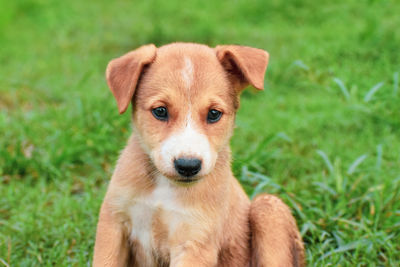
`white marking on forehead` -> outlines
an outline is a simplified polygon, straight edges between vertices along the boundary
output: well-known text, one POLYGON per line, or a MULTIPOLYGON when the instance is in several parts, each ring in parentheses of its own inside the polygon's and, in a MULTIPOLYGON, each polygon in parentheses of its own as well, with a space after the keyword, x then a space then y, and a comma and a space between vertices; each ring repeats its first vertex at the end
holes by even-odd
POLYGON ((194 71, 194 67, 192 62, 189 58, 185 57, 184 60, 184 66, 181 70, 181 73, 183 81, 187 89, 191 89, 190 88, 192 84, 194 71))

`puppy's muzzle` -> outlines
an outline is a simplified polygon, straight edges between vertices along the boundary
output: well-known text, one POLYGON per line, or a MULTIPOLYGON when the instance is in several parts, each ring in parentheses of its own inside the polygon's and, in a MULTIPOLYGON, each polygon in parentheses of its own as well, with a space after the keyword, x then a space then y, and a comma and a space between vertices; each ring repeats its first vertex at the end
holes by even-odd
POLYGON ((187 177, 191 177, 197 174, 201 169, 201 164, 202 164, 201 160, 194 158, 179 158, 174 160, 174 166, 176 171, 182 176, 187 177))

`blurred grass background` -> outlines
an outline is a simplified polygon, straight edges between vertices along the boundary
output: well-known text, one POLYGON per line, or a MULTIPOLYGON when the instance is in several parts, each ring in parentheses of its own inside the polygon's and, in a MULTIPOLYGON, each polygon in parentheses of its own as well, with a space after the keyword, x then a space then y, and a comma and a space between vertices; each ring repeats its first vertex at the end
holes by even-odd
POLYGON ((90 266, 98 212, 115 162, 131 131, 129 115, 119 116, 114 100, 105 83, 104 70, 109 60, 146 43, 154 43, 158 46, 175 41, 199 42, 212 46, 232 43, 258 47, 269 51, 271 57, 266 79, 266 91, 256 94, 251 91, 244 92, 232 144, 234 156, 233 170, 251 196, 263 191, 278 194, 291 207, 296 217, 307 248, 307 259, 310 266, 400 266, 400 96, 399 83, 400 61, 400 3, 395 0, 329 0, 213 1, 112 1, 0 0, 0 266, 90 266))

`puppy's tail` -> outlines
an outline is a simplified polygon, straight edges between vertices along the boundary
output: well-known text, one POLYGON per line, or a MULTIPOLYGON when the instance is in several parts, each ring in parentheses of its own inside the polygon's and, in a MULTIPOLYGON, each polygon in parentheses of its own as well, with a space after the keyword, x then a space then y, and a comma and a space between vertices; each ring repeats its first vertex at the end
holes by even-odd
POLYGON ((251 244, 252 250, 251 267, 281 267, 292 266, 301 267, 305 266, 305 259, 303 243, 294 218, 289 209, 278 197, 271 195, 264 194, 255 198, 251 204, 250 213, 250 221, 252 236, 251 244))

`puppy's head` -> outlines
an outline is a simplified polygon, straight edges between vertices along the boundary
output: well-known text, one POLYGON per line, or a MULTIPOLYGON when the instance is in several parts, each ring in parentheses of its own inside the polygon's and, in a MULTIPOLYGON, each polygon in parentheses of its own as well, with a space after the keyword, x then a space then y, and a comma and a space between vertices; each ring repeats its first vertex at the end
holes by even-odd
POLYGON ((108 65, 106 74, 108 84, 117 101, 119 112, 123 114, 132 100, 134 128, 144 147, 157 169, 165 176, 177 182, 192 182, 206 175, 211 172, 219 159, 219 153, 228 146, 234 123, 235 114, 238 107, 240 91, 250 84, 259 89, 263 89, 265 73, 268 61, 268 53, 259 49, 235 45, 219 46, 213 49, 203 45, 193 44, 175 43, 157 48, 153 45, 143 46, 119 58, 112 60, 108 65))

